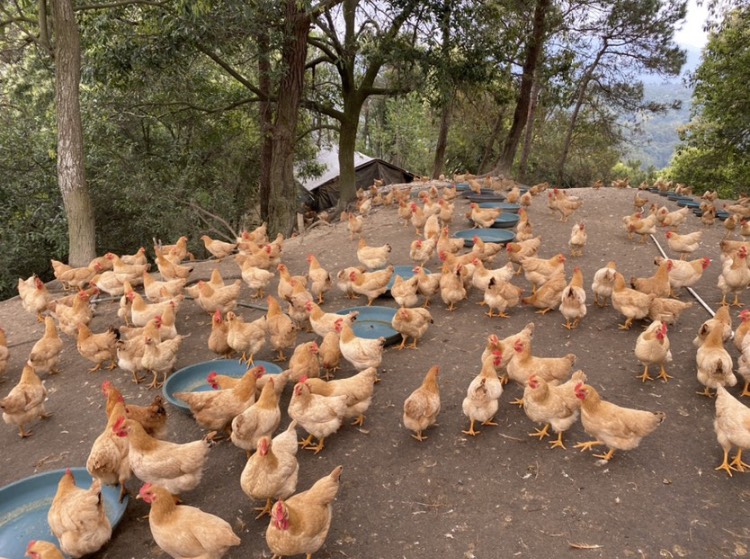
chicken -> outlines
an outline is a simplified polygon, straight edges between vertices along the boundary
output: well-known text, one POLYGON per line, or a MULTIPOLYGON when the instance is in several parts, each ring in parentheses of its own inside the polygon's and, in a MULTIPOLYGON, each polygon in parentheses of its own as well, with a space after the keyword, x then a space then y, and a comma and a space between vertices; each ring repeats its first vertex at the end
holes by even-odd
POLYGON ((438 215, 440 222, 444 225, 449 225, 452 221, 453 216, 455 209, 455 205, 448 201, 453 198, 447 198, 445 197, 438 199, 437 203, 440 208, 440 211, 438 215))
POLYGON ((268 310, 266 316, 266 328, 270 336, 271 345, 277 353, 276 361, 286 361, 286 356, 284 350, 295 345, 298 330, 291 318, 282 311, 277 300, 272 295, 267 296, 268 310))
MULTIPOLYGON (((673 292, 682 287, 690 287, 696 284, 700 279, 704 271, 709 267, 711 260, 707 258, 702 258, 689 261, 679 260, 669 260, 667 264, 670 285, 673 292)), ((660 256, 654 259, 655 264, 660 264, 663 260, 660 256)))
POLYGON ((647 294, 653 294, 657 297, 669 297, 671 290, 668 272, 668 263, 665 261, 658 265, 657 270, 653 276, 645 278, 639 278, 631 277, 630 283, 632 288, 647 294))
POLYGON ((340 361, 342 357, 340 346, 340 336, 334 329, 325 335, 319 347, 318 353, 320 365, 326 372, 325 378, 330 378, 331 373, 337 371, 340 367, 340 361))
POLYGON ((152 275, 144 271, 143 276, 144 293, 150 302, 162 302, 166 300, 174 298, 180 295, 186 283, 186 279, 182 278, 178 278, 167 281, 156 280, 152 275))
POLYGON ((720 306, 717 310, 713 318, 706 320, 699 329, 697 336, 693 339, 693 344, 696 348, 700 347, 712 330, 717 326, 722 332, 722 342, 725 342, 731 338, 734 333, 732 329, 732 321, 728 306, 720 306))
POLYGON ((156 263, 163 280, 168 281, 176 279, 187 279, 194 268, 190 266, 185 266, 172 262, 161 253, 157 251, 156 258, 156 263))
POLYGON ((566 448, 562 441, 563 435, 578 419, 581 401, 576 396, 575 387, 587 381, 584 371, 579 370, 574 372, 569 380, 562 384, 550 383, 535 375, 530 376, 526 385, 522 401, 524 410, 528 418, 537 423, 545 424, 544 429, 538 429, 529 435, 542 439, 547 436, 550 426, 558 435, 557 439, 550 442, 550 448, 566 448))
POLYGON ((71 557, 76 558, 96 552, 110 540, 112 533, 112 528, 105 510, 104 500, 101 493, 101 481, 96 478, 88 489, 77 488, 72 471, 68 468, 58 483, 58 488, 48 512, 47 519, 51 531, 59 541, 62 552, 71 557))
POLYGON ((194 489, 200 482, 208 452, 212 444, 213 432, 202 439, 182 444, 159 440, 148 435, 139 422, 129 419, 122 425, 112 430, 119 437, 127 437, 129 445, 129 458, 132 471, 141 481, 162 486, 174 496, 194 489))
POLYGON ((108 414, 108 421, 104 430, 94 442, 86 462, 86 468, 91 476, 106 485, 120 485, 120 503, 124 498, 127 492, 125 484, 130 477, 131 473, 128 455, 129 447, 127 439, 119 437, 114 433, 116 425, 118 430, 126 420, 125 407, 123 402, 116 402, 108 414))
POLYGON ((520 303, 523 290, 506 281, 497 281, 493 276, 490 280, 483 297, 483 302, 487 305, 489 310, 485 314, 490 317, 496 317, 509 318, 505 310, 516 306, 520 303), (499 312, 494 314, 494 309, 499 312))
POLYGON ((132 285, 136 286, 141 284, 143 280, 143 273, 149 270, 151 265, 146 262, 136 263, 127 263, 121 258, 115 254, 110 252, 105 255, 105 259, 112 261, 112 270, 117 280, 122 283, 127 281, 132 285))
POLYGON ((353 240, 355 236, 360 237, 363 229, 364 221, 364 217, 360 215, 361 216, 356 216, 353 214, 349 214, 347 217, 347 226, 350 233, 350 240, 353 240))
POLYGON ((304 378, 294 386, 293 394, 288 407, 288 414, 294 420, 310 435, 300 443, 303 448, 313 450, 316 454, 324 449, 325 438, 338 431, 347 412, 347 397, 342 395, 328 397, 313 393, 305 377, 304 378), (318 438, 318 445, 312 446, 312 437, 318 438))
POLYGON ((716 410, 714 428, 718 441, 723 450, 723 463, 714 470, 724 470, 732 478, 732 471, 744 472, 750 466, 742 461, 742 451, 750 447, 750 409, 735 398, 722 386, 717 386, 716 410), (733 446, 737 446, 737 453, 732 462, 728 460, 729 452, 733 446))
POLYGON ((538 313, 543 315, 557 308, 561 303, 562 294, 567 285, 564 270, 554 274, 543 283, 531 296, 522 298, 522 302, 536 307, 540 309, 538 313))
POLYGON ((94 334, 86 324, 81 323, 78 327, 78 333, 76 346, 78 351, 81 356, 95 364, 95 366, 88 371, 92 372, 100 370, 105 361, 111 361, 107 368, 110 370, 116 368, 116 341, 121 337, 118 329, 111 327, 105 332, 94 334))
POLYGON ((571 251, 571 257, 583 256, 583 249, 587 241, 587 231, 583 222, 579 222, 573 226, 570 238, 568 243, 571 251))
POLYGON ((50 310, 53 317, 57 320, 60 331, 61 330, 70 337, 76 337, 77 333, 78 324, 87 324, 91 321, 92 315, 92 311, 89 305, 89 294, 85 291, 80 291, 74 298, 72 306, 68 306, 54 301, 50 304, 50 310))
POLYGON ((445 252, 455 254, 459 252, 464 246, 464 240, 460 238, 451 238, 448 227, 443 227, 437 241, 437 245, 436 247, 438 252, 445 252))
MULTIPOLYGON (((408 226, 411 220, 412 216, 412 211, 411 206, 407 201, 403 200, 399 200, 398 204, 397 213, 399 219, 403 221, 403 226, 406 227, 408 226)), ((349 238, 353 239, 353 236, 349 238)))
POLYGON ((750 311, 746 310, 739 312, 740 324, 735 333, 733 340, 735 347, 741 352, 743 352, 744 340, 750 330, 750 311))
POLYGON ((420 266, 424 266, 425 263, 430 260, 436 248, 438 237, 435 235, 424 240, 420 239, 414 240, 411 244, 409 254, 410 258, 420 266))
POLYGON ((372 246, 368 246, 366 240, 362 238, 359 241, 357 252, 357 260, 368 269, 371 270, 382 268, 387 265, 390 253, 392 249, 390 244, 386 244, 378 247, 372 246))
POLYGON ((33 275, 26 280, 18 279, 18 292, 24 309, 31 314, 36 314, 38 323, 43 321, 42 311, 45 311, 51 299, 51 297, 44 283, 37 275, 33 275))
POLYGON ((503 245, 499 243, 492 243, 483 241, 479 236, 475 235, 472 238, 473 246, 470 255, 466 255, 469 259, 478 258, 483 262, 488 261, 492 261, 496 255, 500 253, 503 249, 503 245))
POLYGON ((141 488, 137 497, 150 505, 149 517, 149 525, 154 542, 165 552, 174 559, 221 559, 232 547, 240 545, 241 541, 228 522, 217 516, 207 513, 196 507, 177 504, 171 492, 157 484, 146 483, 141 488))
POLYGON ((53 268, 54 276, 62 285, 64 289, 79 288, 83 288, 97 272, 95 267, 83 267, 75 268, 53 259, 52 258, 51 263, 53 268))
POLYGON ((237 247, 237 243, 229 243, 217 239, 213 239, 207 235, 204 235, 200 237, 203 242, 206 249, 213 257, 220 261, 233 253, 237 247))
POLYGON ((25 556, 30 558, 28 559, 64 559, 63 555, 55 545, 49 542, 42 540, 31 540, 27 545, 25 556))
POLYGON ((743 306, 739 301, 739 292, 747 288, 750 283, 750 269, 747 265, 747 257, 748 251, 743 245, 734 254, 732 258, 728 258, 724 261, 722 272, 718 279, 718 287, 722 293, 722 305, 726 305, 726 296, 730 293, 734 293, 734 300, 731 306, 743 306))
POLYGON ((583 201, 580 199, 574 199, 571 197, 564 197, 558 200, 555 209, 560 215, 560 222, 567 222, 568 218, 578 209, 582 206, 583 201))
POLYGON ((532 374, 548 382, 556 381, 561 382, 569 377, 577 358, 573 353, 560 357, 538 357, 531 355, 532 347, 531 340, 518 337, 511 348, 514 354, 507 364, 507 371, 510 378, 522 386, 526 385, 532 374))
POLYGON ((676 211, 670 212, 665 212, 657 213, 657 219, 660 223, 662 227, 671 227, 676 229, 686 221, 687 217, 690 213, 690 208, 685 207, 676 211))
POLYGON ((362 273, 367 269, 363 266, 358 267, 348 267, 338 272, 336 276, 336 280, 337 288, 344 293, 348 299, 356 299, 357 297, 353 290, 354 283, 352 280, 352 273, 362 273))
POLYGON ((418 279, 418 293, 425 298, 423 305, 425 307, 429 307, 431 298, 440 288, 440 280, 441 274, 437 273, 427 273, 423 267, 418 266, 412 269, 413 272, 418 279))
POLYGON ((440 395, 438 382, 439 366, 435 365, 427 372, 422 384, 409 395, 404 402, 403 425, 408 429, 414 431, 413 437, 421 442, 427 438, 422 434, 426 429, 435 424, 441 407, 440 395))
POLYGON ((386 292, 388 288, 388 284, 394 272, 394 267, 390 264, 386 269, 375 271, 370 273, 357 271, 352 271, 349 278, 352 283, 351 288, 353 292, 367 297, 368 301, 367 306, 371 306, 374 300, 386 292))
POLYGON ((490 228, 494 224, 496 219, 502 214, 502 209, 498 208, 480 208, 478 204, 473 201, 470 205, 471 210, 468 218, 474 223, 473 228, 490 228))
POLYGON ((660 372, 658 378, 662 379, 666 382, 672 377, 668 375, 665 368, 665 363, 672 362, 672 355, 670 349, 670 342, 667 336, 667 324, 655 319, 645 331, 640 334, 636 342, 635 349, 635 355, 644 367, 643 374, 638 377, 644 382, 654 379, 648 373, 649 365, 660 365, 660 372))
POLYGON ((390 290, 391 295, 396 302, 401 307, 414 307, 418 301, 418 285, 419 279, 417 276, 413 276, 407 280, 404 280, 400 275, 396 275, 394 283, 390 290))
POLYGON ((270 514, 271 519, 265 535, 267 544, 275 557, 291 556, 305 553, 308 559, 321 548, 328 534, 332 517, 332 509, 331 504, 339 491, 339 481, 344 466, 338 466, 328 475, 320 479, 308 490, 294 495, 286 500, 280 499, 273 505, 270 514))
POLYGON ((178 263, 185 259, 188 255, 193 256, 188 252, 187 247, 188 237, 182 235, 174 244, 168 245, 162 245, 161 242, 154 244, 154 251, 157 255, 162 254, 171 261, 178 263))
POLYGON ((289 302, 294 290, 295 284, 300 284, 305 288, 307 284, 307 277, 298 275, 292 276, 285 264, 281 263, 277 265, 277 270, 279 273, 279 281, 277 291, 279 298, 289 302))
POLYGON ((425 333, 429 327, 434 321, 429 311, 423 308, 401 308, 395 313, 391 323, 392 327, 402 335, 402 344, 396 349, 403 349, 409 337, 414 341, 408 347, 415 350, 418 342, 425 333))
POLYGON ((297 345, 289 362, 290 381, 298 382, 302 377, 317 378, 320 376, 320 364, 318 356, 319 348, 318 344, 314 340, 297 345))
POLYGON ((38 418, 43 419, 48 419, 51 415, 46 412, 44 404, 47 398, 47 391, 42 382, 37 375, 33 367, 27 363, 23 368, 19 382, 14 386, 6 397, 0 400, 3 421, 8 424, 18 425, 19 435, 24 439, 33 433, 24 429, 24 425, 38 418))
MULTIPOLYGON (((750 337, 748 337, 743 333, 740 350, 741 354, 738 363, 738 371, 737 371, 744 381, 744 384, 742 392, 739 396, 750 396, 750 337)), ((747 318, 745 317, 740 327, 741 329, 746 324, 747 318)), ((735 346, 737 343, 737 335, 735 338, 735 346)))
MULTIPOLYGON (((32 348, 29 356, 28 363, 34 368, 37 373, 46 372, 53 374, 59 373, 58 364, 63 347, 63 343, 58 334, 53 317, 48 316, 44 318, 45 326, 45 332, 41 339, 36 342, 32 348)), ((4 369, 0 365, 0 372, 4 369)), ((7 359, 7 347, 6 349, 6 361, 7 359)), ((3 342, 2 347, 6 346, 3 342)), ((4 331, 2 335, 4 338, 4 331)))
POLYGON ((664 412, 653 412, 622 407, 601 399, 599 393, 589 385, 579 383, 575 389, 576 395, 581 401, 581 420, 585 431, 596 439, 594 440, 576 444, 573 448, 580 448, 583 452, 599 445, 606 445, 609 449, 608 453, 593 456, 609 462, 616 450, 631 450, 637 447, 643 438, 653 432, 664 420, 666 416, 664 412))
POLYGON ((279 404, 280 393, 276 391, 275 386, 274 375, 271 375, 261 391, 259 398, 255 402, 233 418, 231 424, 231 440, 234 445, 247 451, 249 458, 250 451, 255 449, 260 438, 266 436, 270 437, 279 426, 281 415, 279 404))
MULTIPOLYGON (((509 261, 520 265, 523 259, 527 257, 535 257, 541 244, 541 237, 534 237, 522 242, 511 242, 506 244, 506 250, 509 261)), ((521 273, 521 268, 515 273, 521 273)))
POLYGON ((643 197, 640 195, 640 191, 637 191, 634 197, 634 206, 637 210, 638 209, 642 208, 648 201, 648 199, 643 197))
POLYGON ((646 235, 654 235, 656 232, 656 226, 657 218, 655 214, 651 214, 645 218, 639 213, 637 217, 626 216, 623 220, 629 238, 631 238, 633 233, 640 235, 642 244, 646 243, 646 235))
POLYGON ((415 228, 417 236, 421 236, 423 228, 429 215, 426 214, 416 203, 412 202, 409 206, 411 214, 409 219, 411 223, 415 228))
POLYGON ((667 244, 671 250, 680 254, 680 260, 684 260, 686 255, 693 253, 700 245, 701 238, 703 233, 702 231, 698 231, 684 235, 680 235, 672 231, 667 231, 666 234, 667 244))
POLYGON ((255 395, 256 381, 266 372, 262 365, 248 369, 237 384, 229 389, 210 391, 178 392, 174 394, 175 398, 182 400, 188 405, 196 421, 202 428, 214 431, 221 431, 228 427, 234 418, 255 402, 255 395))
MULTIPOLYGON (((579 324, 581 319, 586 315, 587 311, 586 304, 586 293, 583 287, 583 276, 579 267, 576 267, 573 272, 573 276, 570 283, 563 289, 559 309, 566 321, 565 327, 569 330, 576 328, 579 324)), ((538 296, 541 289, 535 294, 538 296)))
POLYGON ((340 348, 342 355, 356 370, 360 371, 370 367, 379 367, 381 363, 385 340, 383 337, 377 338, 362 338, 355 335, 350 325, 343 321, 335 323, 335 330, 340 336, 340 348))
POLYGON ((296 422, 292 420, 287 429, 272 439, 269 434, 258 437, 256 453, 249 457, 241 474, 240 482, 243 492, 253 500, 266 500, 265 507, 255 509, 261 512, 255 518, 260 518, 265 514, 270 514, 273 499, 286 499, 295 492, 297 484, 299 467, 297 457, 298 446, 296 430, 296 422))
POLYGON ((658 320, 666 324, 671 325, 676 323, 682 313, 687 309, 692 307, 694 303, 688 302, 683 302, 676 299, 662 298, 657 297, 652 302, 650 306, 648 315, 651 320, 658 320))
POLYGON ((374 384, 379 380, 377 376, 377 368, 369 367, 350 377, 343 379, 328 381, 316 378, 305 379, 313 394, 330 397, 342 395, 346 397, 347 410, 344 418, 354 418, 352 425, 363 426, 365 417, 364 413, 369 408, 374 391, 374 384))
POLYGON ((153 380, 148 388, 156 388, 161 386, 166 379, 167 375, 174 370, 178 351, 182 342, 183 336, 178 336, 172 339, 166 340, 159 342, 154 338, 150 336, 144 336, 143 342, 145 346, 143 356, 141 362, 142 368, 153 373, 153 380), (158 380, 159 374, 162 374, 164 380, 160 383, 158 380))
MULTIPOLYGON (((0 327, 0 377, 6 373, 7 367, 10 354, 8 347, 7 341, 7 337, 4 329, 0 327)), ((52 326, 54 329, 54 321, 52 321, 52 326)))
POLYGON ((224 313, 235 310, 242 285, 242 281, 238 279, 229 285, 216 289, 207 282, 201 281, 198 282, 198 296, 196 300, 199 306, 205 311, 212 314, 218 310, 224 313))
POLYGON ((318 304, 322 304, 324 301, 324 293, 331 289, 332 283, 330 274, 323 268, 322 268, 314 254, 308 254, 307 261, 309 265, 307 276, 310 282, 310 291, 312 295, 317 297, 318 304))
POLYGON ((543 259, 529 256, 522 260, 521 264, 526 280, 530 282, 535 290, 550 279, 554 275, 564 271, 564 266, 566 259, 563 254, 558 254, 549 259, 543 259))
POLYGON ((243 269, 250 267, 254 267, 269 271, 274 265, 274 260, 271 255, 273 248, 269 245, 259 246, 252 241, 248 241, 239 245, 240 252, 234 258, 235 262, 243 269))
POLYGON ((161 302, 148 304, 136 291, 131 291, 125 294, 132 304, 131 311, 131 321, 134 326, 145 326, 148 321, 164 313, 166 308, 172 301, 179 302, 183 296, 181 295, 174 299, 161 302))
POLYGON ((292 279, 293 290, 289 299, 288 314, 298 331, 301 330, 312 331, 308 312, 306 309, 307 303, 313 301, 313 295, 300 283, 292 279))
POLYGON ((263 297, 263 290, 266 289, 271 280, 275 275, 266 269, 254 266, 250 260, 244 260, 240 266, 242 279, 245 283, 252 291, 251 298, 258 298, 263 297))
POLYGON ((696 353, 697 378, 700 383, 704 385, 704 391, 698 393, 709 397, 713 395, 709 389, 721 386, 733 386, 738 382, 733 370, 733 362, 731 357, 724 347, 722 339, 723 333, 722 329, 717 325, 710 331, 696 353))
POLYGON ((470 426, 468 431, 461 432, 471 436, 477 436, 481 431, 475 431, 474 423, 478 421, 485 426, 497 426, 493 419, 499 408, 499 399, 503 391, 502 384, 497 375, 496 369, 500 367, 502 360, 502 353, 497 351, 483 362, 480 372, 471 382, 467 390, 467 394, 462 403, 463 414, 470 420, 470 426))
POLYGON ((253 363, 255 354, 265 345, 267 328, 265 315, 252 322, 246 324, 241 318, 232 312, 228 312, 226 318, 228 327, 227 334, 227 342, 230 348, 237 352, 242 354, 241 360, 248 363, 253 363))
POLYGON ((642 319, 648 315, 651 304, 656 296, 652 293, 647 294, 633 289, 626 288, 624 277, 616 271, 614 284, 611 297, 613 306, 616 310, 626 317, 625 323, 619 326, 620 329, 629 330, 633 321, 637 319, 642 319))
POLYGON ((512 204, 516 204, 520 198, 521 194, 519 186, 514 186, 511 190, 507 192, 506 197, 507 202, 512 204))
POLYGON ((510 262, 504 266, 496 269, 487 269, 479 258, 475 258, 471 261, 474 266, 474 272, 472 275, 472 285, 478 289, 484 291, 486 290, 491 279, 495 279, 496 282, 506 282, 511 280, 515 274, 514 266, 510 262))
POLYGON ((163 440, 166 431, 167 412, 164 406, 164 398, 160 395, 155 395, 151 403, 147 406, 143 406, 131 404, 125 404, 124 399, 119 391, 112 385, 110 381, 104 381, 102 385, 102 391, 107 398, 106 411, 109 418, 114 408, 119 402, 125 406, 124 413, 127 419, 132 419, 138 422, 150 436, 163 440))
POLYGON ((449 312, 455 310, 455 304, 467 298, 467 293, 462 276, 462 272, 463 266, 459 264, 453 268, 446 263, 443 267, 439 282, 440 294, 443 301, 448 307, 449 312))
POLYGON ((605 267, 601 268, 595 273, 591 287, 594 294, 594 302, 600 307, 608 306, 608 301, 611 297, 616 273, 616 265, 614 261, 610 261, 605 267))
POLYGON ((343 318, 345 322, 351 325, 356 319, 359 314, 359 311, 353 311, 346 315, 341 315, 334 313, 325 313, 316 303, 310 302, 305 306, 310 316, 310 321, 313 331, 318 335, 323 337, 330 332, 335 331, 335 325, 336 321, 343 318))

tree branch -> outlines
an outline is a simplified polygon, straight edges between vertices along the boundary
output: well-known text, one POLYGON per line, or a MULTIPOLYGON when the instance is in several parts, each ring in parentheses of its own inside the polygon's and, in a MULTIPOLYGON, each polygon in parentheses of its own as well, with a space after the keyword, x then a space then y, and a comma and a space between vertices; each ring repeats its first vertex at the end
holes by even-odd
POLYGON ((312 7, 306 12, 307 16, 313 19, 317 17, 340 3, 344 0, 323 0, 317 5, 312 7))
POLYGON ((118 1, 100 4, 92 4, 73 7, 73 11, 79 11, 114 8, 130 5, 147 5, 161 7, 165 7, 165 2, 162 2, 154 0, 116 0, 118 1))
POLYGON ((54 50, 52 47, 49 37, 49 31, 47 21, 47 11, 46 0, 38 0, 39 36, 39 42, 43 49, 54 59, 54 50))
POLYGON ((196 45, 198 50, 207 56, 245 87, 257 95, 262 100, 268 100, 261 90, 243 76, 217 54, 202 45, 199 43, 196 45))
MULTIPOLYGON (((198 217, 201 218, 201 214, 206 215, 218 221, 222 224, 229 230, 232 235, 231 239, 233 243, 235 239, 240 236, 226 220, 219 216, 209 211, 192 201, 187 204, 198 213, 198 217)), ((208 224, 205 219, 202 220, 208 224)))
POLYGON ((330 46, 322 41, 316 37, 308 36, 308 43, 312 45, 324 53, 328 58, 328 62, 334 65, 337 58, 338 58, 338 54, 329 48, 330 46))
POLYGON ((333 108, 316 101, 307 99, 301 102, 303 107, 323 114, 341 122, 345 117, 344 113, 333 108))
POLYGON ((310 128, 304 131, 296 137, 298 142, 305 137, 313 132, 320 130, 331 130, 337 132, 341 131, 339 126, 326 124, 322 124, 310 128))

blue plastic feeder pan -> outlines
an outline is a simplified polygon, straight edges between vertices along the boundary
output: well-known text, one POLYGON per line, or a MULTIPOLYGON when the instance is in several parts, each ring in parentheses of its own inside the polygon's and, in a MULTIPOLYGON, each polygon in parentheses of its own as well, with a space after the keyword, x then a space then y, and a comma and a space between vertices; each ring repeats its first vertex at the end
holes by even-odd
MULTIPOLYGON (((403 280, 407 280, 414 276, 413 268, 417 265, 415 264, 413 265, 402 265, 394 266, 394 271, 388 284, 386 288, 390 291, 395 282, 396 276, 401 276, 403 280)), ((430 273, 430 270, 423 268, 424 272, 428 274, 430 273)))
POLYGON ((401 336, 396 330, 392 328, 391 323, 398 309, 379 306, 362 306, 343 309, 336 311, 337 314, 346 315, 354 311, 360 312, 351 326, 355 335, 362 338, 375 339, 382 337, 386 339, 385 345, 391 345, 401 340, 401 336))
POLYGON ((677 205, 681 207, 695 208, 699 208, 700 207, 700 203, 693 200, 677 200, 677 205))
POLYGON ((501 208, 504 212, 508 212, 517 213, 520 209, 520 205, 503 202, 482 202, 484 203, 479 203, 479 207, 484 209, 491 208, 501 208))
POLYGON ((510 228, 515 226, 519 222, 520 218, 517 214, 513 213, 503 213, 496 219, 492 226, 494 228, 510 228))
POLYGON ((501 193, 492 191, 492 193, 480 194, 479 195, 472 193, 466 195, 465 198, 471 202, 475 202, 479 203, 486 202, 499 202, 505 200, 505 196, 501 193))
POLYGON ((470 229, 458 231, 453 234, 453 238, 460 238, 464 240, 464 247, 473 247, 473 237, 477 235, 483 242, 499 243, 503 244, 515 240, 515 233, 506 229, 470 229))
MULTIPOLYGON (((220 359, 198 363, 183 368, 169 376, 162 389, 164 397, 173 405, 186 412, 190 412, 189 406, 183 401, 173 395, 181 392, 188 392, 207 391, 212 389, 205 379, 212 372, 237 378, 241 378, 245 373, 252 366, 232 359, 220 359)), ((277 374, 283 371, 276 363, 255 360, 254 366, 263 366, 268 374, 277 374)))

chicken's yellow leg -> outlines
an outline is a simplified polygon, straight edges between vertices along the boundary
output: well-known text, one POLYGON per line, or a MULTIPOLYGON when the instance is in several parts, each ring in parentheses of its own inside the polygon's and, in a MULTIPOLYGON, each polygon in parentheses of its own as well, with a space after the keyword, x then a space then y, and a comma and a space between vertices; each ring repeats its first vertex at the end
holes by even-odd
POLYGON ((405 346, 406 340, 407 342, 408 337, 403 334, 401 334, 402 338, 402 342, 398 347, 397 349, 399 350, 403 350, 405 346))
POLYGON ((308 450, 313 450, 314 454, 318 454, 320 452, 324 449, 324 445, 325 437, 321 438, 320 438, 317 445, 313 447, 309 447, 308 450))
POLYGON ((618 326, 620 330, 628 330, 631 328, 633 320, 635 319, 631 318, 628 318, 625 322, 624 324, 618 326))
POLYGON ((426 439, 428 437, 424 437, 421 430, 418 430, 416 434, 412 434, 411 436, 420 442, 426 439))
POLYGON ((527 434, 531 437, 538 437, 540 441, 541 440, 545 437, 549 436, 549 433, 548 433, 550 425, 551 424, 547 423, 542 430, 537 428, 534 433, 529 433, 527 434))
POLYGON ((523 398, 517 398, 509 403, 512 405, 516 405, 523 408, 524 402, 523 398))
POLYGON ((744 472, 746 468, 750 468, 750 465, 746 464, 741 460, 742 454, 742 448, 738 448, 737 454, 729 465, 739 472, 744 472))
POLYGON ((574 448, 580 449, 582 451, 590 451, 594 446, 598 446, 604 444, 604 443, 598 440, 593 440, 575 444, 574 448))
POLYGON ((474 428, 474 423, 475 423, 474 419, 471 419, 470 428, 468 431, 462 429, 462 433, 472 436, 476 436, 476 435, 480 434, 480 431, 475 431, 474 428))
POLYGON ((697 392, 697 394, 711 398, 715 396, 714 395, 711 391, 709 387, 706 386, 703 391, 699 392, 697 392))
POLYGON ((741 392, 740 396, 750 396, 750 381, 746 381, 742 393, 741 392))
POLYGON ((264 507, 257 507, 253 509, 260 512, 259 513, 255 518, 256 520, 261 518, 262 517, 266 514, 270 514, 270 513, 272 506, 272 499, 268 497, 266 503, 264 507))
POLYGON ((558 447, 563 449, 567 449, 566 448, 562 441, 562 431, 558 433, 558 436, 556 440, 552 441, 549 442, 551 450, 553 448, 554 448, 558 447))
POLYGON ((716 471, 722 470, 726 471, 726 473, 732 478, 732 469, 729 463, 728 458, 729 452, 729 448, 724 448, 724 454, 723 461, 721 465, 715 468, 716 471))
POLYGON ((665 383, 666 382, 673 377, 667 373, 665 369, 664 364, 661 364, 660 372, 658 376, 658 378, 663 379, 665 383))
POLYGON ((607 461, 611 460, 612 457, 614 453, 614 449, 610 448, 608 452, 605 454, 594 454, 593 456, 601 459, 607 461))
POLYGON ((644 370, 642 375, 637 375, 636 378, 640 378, 644 383, 648 380, 653 380, 653 378, 648 374, 648 370, 649 368, 648 364, 644 364, 644 370))
POLYGON ((735 292, 734 296, 734 300, 731 306, 742 307, 745 305, 739 302, 739 296, 737 292, 735 292))
POLYGON ((313 435, 307 435, 309 436, 305 439, 304 439, 298 443, 301 447, 305 448, 309 446, 312 442, 313 438, 313 435))

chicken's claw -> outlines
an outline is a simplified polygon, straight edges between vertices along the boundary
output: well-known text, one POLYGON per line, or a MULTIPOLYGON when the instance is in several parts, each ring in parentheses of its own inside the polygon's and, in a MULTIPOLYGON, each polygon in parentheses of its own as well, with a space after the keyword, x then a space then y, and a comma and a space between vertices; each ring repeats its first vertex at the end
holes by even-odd
POLYGON ((721 465, 715 468, 716 471, 724 470, 731 477, 733 476, 732 472, 732 468, 729 463, 728 459, 729 449, 725 449, 724 454, 723 461, 721 465))
POLYGON ((709 398, 713 398, 716 394, 712 393, 709 387, 705 387, 703 391, 697 392, 697 394, 708 397, 709 398))
POLYGON ((741 458, 742 456, 742 448, 739 448, 736 455, 730 464, 731 467, 737 471, 744 472, 746 468, 750 468, 750 465, 743 462, 741 458))
POLYGON ((603 444, 605 444, 598 440, 593 440, 575 444, 574 448, 580 449, 582 451, 590 451, 594 446, 598 446, 603 444))
POLYGON ((550 425, 551 424, 547 423, 542 430, 537 428, 534 433, 527 434, 531 437, 538 437, 539 440, 541 440, 545 437, 549 436, 549 433, 548 433, 550 425))
POLYGON ((602 460, 607 461, 611 460, 612 457, 614 453, 614 449, 609 449, 609 451, 605 454, 594 454, 593 456, 602 460))
POLYGON ((550 446, 550 449, 560 447, 558 448, 566 449, 566 448, 562 441, 562 432, 559 432, 558 435, 557 439, 549 442, 550 446))
POLYGON ((524 402, 523 398, 517 398, 509 403, 512 405, 516 405, 523 408, 524 402))
POLYGON ((672 376, 667 373, 663 365, 662 364, 660 371, 660 372, 657 378, 661 378, 664 382, 668 382, 669 379, 673 378, 672 376))

